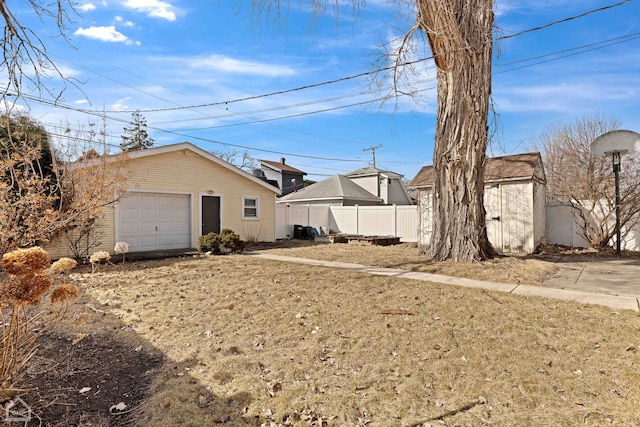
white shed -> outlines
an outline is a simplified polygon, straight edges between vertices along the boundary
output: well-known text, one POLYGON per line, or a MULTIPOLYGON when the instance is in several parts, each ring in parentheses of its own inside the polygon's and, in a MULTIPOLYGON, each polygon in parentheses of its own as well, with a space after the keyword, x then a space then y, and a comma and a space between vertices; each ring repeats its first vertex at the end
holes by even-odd
MULTIPOLYGON (((505 253, 532 253, 538 245, 545 242, 545 191, 546 179, 540 153, 534 152, 507 156, 489 158, 486 165, 484 202, 486 211, 486 221, 489 240, 498 251, 505 253)), ((419 244, 426 247, 430 242, 432 226, 432 189, 434 181, 434 173, 433 166, 424 166, 408 186, 418 191, 419 219, 420 226, 419 235, 419 244)))

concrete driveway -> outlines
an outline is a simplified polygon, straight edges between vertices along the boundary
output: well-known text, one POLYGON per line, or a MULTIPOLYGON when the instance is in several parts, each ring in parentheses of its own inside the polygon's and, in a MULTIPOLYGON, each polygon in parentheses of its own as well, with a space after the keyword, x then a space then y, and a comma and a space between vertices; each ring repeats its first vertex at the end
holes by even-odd
POLYGON ((569 257, 565 259, 562 258, 556 262, 560 269, 556 276, 544 282, 547 287, 610 295, 640 297, 640 258, 636 257, 606 258, 597 258, 579 259, 569 257))

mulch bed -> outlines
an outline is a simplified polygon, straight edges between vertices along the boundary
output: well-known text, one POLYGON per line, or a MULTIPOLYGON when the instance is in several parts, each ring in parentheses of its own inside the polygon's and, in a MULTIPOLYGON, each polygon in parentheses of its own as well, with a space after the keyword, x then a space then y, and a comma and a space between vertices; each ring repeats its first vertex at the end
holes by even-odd
POLYGON ((110 335, 94 333, 89 335, 72 337, 62 333, 50 332, 38 338, 39 347, 36 356, 30 363, 25 381, 27 387, 37 389, 25 394, 20 397, 31 407, 32 419, 28 425, 63 426, 118 426, 129 425, 137 407, 145 400, 150 385, 156 372, 163 362, 163 355, 155 350, 117 339, 110 335))

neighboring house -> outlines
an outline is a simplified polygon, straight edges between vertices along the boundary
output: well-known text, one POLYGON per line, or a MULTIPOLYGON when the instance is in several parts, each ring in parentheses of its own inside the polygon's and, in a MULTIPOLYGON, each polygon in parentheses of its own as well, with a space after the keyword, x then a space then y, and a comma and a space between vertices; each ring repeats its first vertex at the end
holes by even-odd
POLYGON ((361 168, 344 175, 372 194, 382 199, 384 205, 412 205, 414 203, 405 186, 402 181, 403 175, 369 166, 370 167, 361 168))
MULTIPOLYGON (((103 209, 103 216, 97 224, 97 231, 101 236, 101 245, 94 249, 113 252, 115 243, 121 241, 129 243, 129 252, 151 251, 195 248, 199 236, 226 228, 233 230, 244 240, 275 241, 275 200, 278 189, 186 141, 178 144, 154 147, 143 150, 128 152, 126 170, 128 192, 116 203, 103 209)), ((52 257, 68 255, 63 241, 59 241, 48 249, 52 257)))
MULTIPOLYGON (((497 250, 506 253, 532 253, 539 244, 545 243, 545 211, 546 207, 545 194, 546 179, 540 153, 535 152, 486 159, 484 201, 486 213, 486 221, 489 240, 497 250)), ((432 230, 432 190, 435 178, 432 166, 423 167, 408 187, 418 189, 419 219, 420 226, 419 237, 419 244, 425 246, 429 244, 432 230)))
POLYGON ((342 175, 334 175, 326 179, 279 198, 276 203, 325 205, 332 206, 351 206, 358 205, 363 206, 382 205, 384 201, 379 197, 375 196, 371 193, 355 183, 350 179, 342 175))
POLYGON ((258 176, 263 177, 268 182, 275 182, 281 191, 281 195, 286 195, 304 187, 304 176, 307 173, 285 164, 285 158, 281 158, 280 162, 276 162, 257 159, 262 168, 257 171, 258 176))

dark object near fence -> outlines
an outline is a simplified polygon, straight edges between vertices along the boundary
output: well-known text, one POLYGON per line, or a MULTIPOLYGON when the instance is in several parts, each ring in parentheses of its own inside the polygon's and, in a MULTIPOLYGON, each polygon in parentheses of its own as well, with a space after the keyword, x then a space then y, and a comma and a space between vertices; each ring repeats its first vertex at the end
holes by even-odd
POLYGON ((294 225, 294 236, 293 234, 294 239, 314 239, 314 237, 316 233, 313 227, 308 226, 294 225))

